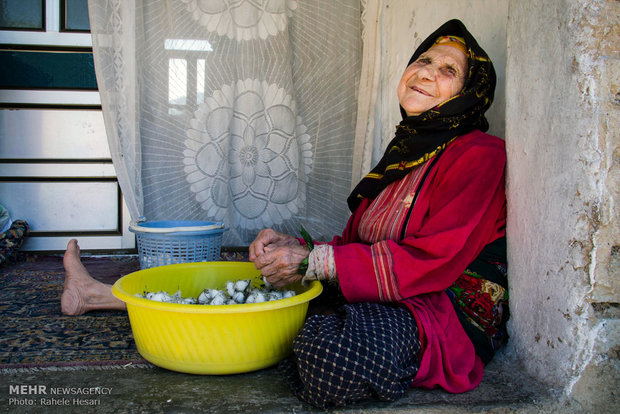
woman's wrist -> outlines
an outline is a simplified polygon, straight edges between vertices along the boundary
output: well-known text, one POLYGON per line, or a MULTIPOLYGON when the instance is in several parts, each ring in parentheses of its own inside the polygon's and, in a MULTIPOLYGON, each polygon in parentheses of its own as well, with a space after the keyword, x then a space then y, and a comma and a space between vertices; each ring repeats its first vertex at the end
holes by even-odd
POLYGON ((330 280, 337 279, 337 275, 334 256, 334 251, 332 246, 327 244, 316 245, 308 257, 308 268, 302 280, 302 282, 313 280, 330 280))

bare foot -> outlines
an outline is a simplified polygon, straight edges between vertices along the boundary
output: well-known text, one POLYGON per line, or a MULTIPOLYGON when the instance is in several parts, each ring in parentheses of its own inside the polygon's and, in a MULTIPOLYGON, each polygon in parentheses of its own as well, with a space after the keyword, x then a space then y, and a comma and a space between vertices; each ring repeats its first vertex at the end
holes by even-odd
POLYGON ((64 289, 61 298, 61 309, 64 314, 69 315, 81 315, 89 311, 100 309, 123 310, 127 309, 125 303, 116 298, 111 291, 111 286, 98 281, 92 278, 81 262, 80 255, 80 249, 75 239, 71 239, 68 244, 63 259, 63 263, 65 270, 65 278, 64 289))

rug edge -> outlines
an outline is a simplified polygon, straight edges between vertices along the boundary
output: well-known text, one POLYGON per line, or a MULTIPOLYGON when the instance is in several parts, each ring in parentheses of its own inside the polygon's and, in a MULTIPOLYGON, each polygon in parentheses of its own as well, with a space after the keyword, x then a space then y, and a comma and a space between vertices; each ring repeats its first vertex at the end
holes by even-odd
POLYGON ((89 362, 78 363, 74 362, 41 364, 0 364, 0 374, 23 373, 29 372, 56 371, 69 371, 92 370, 103 370, 124 369, 135 368, 144 369, 153 368, 156 366, 144 360, 125 360, 123 361, 113 361, 108 363, 100 362, 87 363, 89 362))

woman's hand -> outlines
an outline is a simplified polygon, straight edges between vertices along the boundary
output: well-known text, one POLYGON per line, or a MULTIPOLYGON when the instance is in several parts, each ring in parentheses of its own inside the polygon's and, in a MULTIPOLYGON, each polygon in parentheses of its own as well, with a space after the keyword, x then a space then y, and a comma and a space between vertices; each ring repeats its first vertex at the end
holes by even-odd
POLYGON ((250 260, 254 262, 256 268, 261 270, 261 274, 273 285, 279 287, 295 282, 301 279, 303 275, 296 274, 302 260, 306 258, 309 254, 309 250, 306 246, 301 246, 296 238, 268 229, 260 232, 258 236, 250 246, 250 260))
POLYGON ((253 263, 260 256, 267 251, 271 251, 277 247, 298 245, 300 244, 298 240, 292 236, 274 231, 273 229, 263 229, 251 244, 249 248, 249 258, 253 263))
POLYGON ((300 280, 303 276, 298 274, 297 271, 302 260, 306 258, 310 253, 307 247, 299 245, 292 245, 294 246, 266 247, 264 253, 254 259, 254 263, 256 268, 261 270, 261 274, 265 277, 268 282, 277 287, 281 287, 300 280))

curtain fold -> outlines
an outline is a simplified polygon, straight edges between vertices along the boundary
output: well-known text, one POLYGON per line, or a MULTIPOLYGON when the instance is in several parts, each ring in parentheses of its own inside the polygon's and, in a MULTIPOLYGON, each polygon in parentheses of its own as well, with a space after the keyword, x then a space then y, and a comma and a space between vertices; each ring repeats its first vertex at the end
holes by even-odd
POLYGON ((101 99, 105 126, 112 159, 126 204, 133 219, 141 215, 143 210, 143 201, 141 179, 141 161, 140 134, 138 126, 138 101, 135 50, 135 0, 120 0, 104 2, 97 0, 89 0, 89 14, 92 37, 96 76, 101 99))
POLYGON ((95 65, 110 148, 120 185, 133 219, 141 215, 150 220, 223 220, 229 230, 224 235, 224 246, 247 246, 261 229, 267 227, 297 235, 301 224, 316 238, 329 238, 343 227, 348 216, 345 201, 350 189, 354 152, 357 97, 361 64, 361 9, 360 0, 210 0, 88 0, 95 65))
POLYGON ((379 24, 382 7, 382 0, 363 1, 362 23, 363 27, 362 34, 363 50, 361 62, 361 71, 358 98, 357 116, 354 143, 353 163, 351 177, 351 191, 372 167, 372 154, 375 130, 375 114, 380 83, 381 65, 381 33, 379 24))

